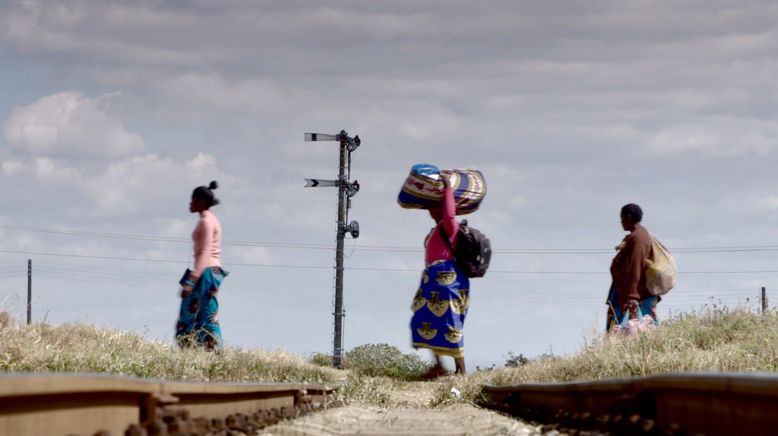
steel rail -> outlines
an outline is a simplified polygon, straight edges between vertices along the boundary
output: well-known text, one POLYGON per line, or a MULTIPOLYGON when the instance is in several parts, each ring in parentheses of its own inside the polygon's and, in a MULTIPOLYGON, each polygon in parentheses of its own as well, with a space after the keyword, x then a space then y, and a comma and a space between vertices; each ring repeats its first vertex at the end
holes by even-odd
POLYGON ((37 435, 122 435, 185 434, 232 430, 247 432, 290 418, 338 404, 333 397, 337 387, 323 384, 291 383, 216 383, 174 382, 94 374, 37 374, 0 374, 0 435, 18 436, 37 435))
POLYGON ((486 407, 539 423, 550 424, 549 428, 591 430, 615 434, 702 434, 707 435, 774 434, 778 428, 778 375, 770 373, 672 373, 645 377, 581 382, 525 384, 509 386, 482 386, 486 407))

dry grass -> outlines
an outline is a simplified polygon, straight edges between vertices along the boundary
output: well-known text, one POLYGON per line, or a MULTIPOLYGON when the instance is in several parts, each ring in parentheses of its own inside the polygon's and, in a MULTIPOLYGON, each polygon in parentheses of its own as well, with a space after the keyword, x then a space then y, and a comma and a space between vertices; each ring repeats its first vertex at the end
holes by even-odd
POLYGON ((453 386, 461 391, 463 399, 477 403, 481 401, 480 388, 483 384, 504 385, 532 382, 557 382, 651 375, 672 372, 752 372, 756 371, 773 372, 778 371, 778 313, 772 312, 764 316, 744 310, 713 309, 702 313, 680 314, 663 323, 656 330, 632 337, 609 337, 601 335, 594 339, 581 351, 570 356, 554 357, 533 361, 517 368, 505 368, 475 373, 466 378, 452 379, 438 387, 433 404, 445 404, 452 401, 450 390, 453 386))
POLYGON ((219 354, 195 349, 183 350, 166 343, 150 341, 137 335, 80 324, 68 324, 57 326, 41 323, 28 326, 18 326, 7 316, 0 316, 0 372, 92 372, 160 379, 196 381, 263 382, 293 382, 334 383, 346 377, 342 371, 315 365, 307 362, 301 357, 278 351, 246 350, 228 348, 219 354))
POLYGON ((445 382, 441 379, 433 381, 408 381, 381 376, 377 377, 361 375, 352 373, 342 388, 340 394, 352 404, 375 406, 390 408, 422 408, 429 407, 433 402, 436 393, 445 382))
POLYGON ((477 372, 466 377, 449 377, 430 382, 408 382, 409 374, 388 377, 386 372, 402 355, 386 357, 391 365, 379 359, 365 359, 361 364, 376 366, 371 370, 342 371, 310 363, 301 357, 278 351, 227 349, 220 354, 196 350, 180 350, 170 344, 149 341, 137 335, 79 324, 18 326, 5 314, 0 311, 0 372, 98 372, 158 379, 202 381, 344 383, 339 395, 355 404, 388 407, 417 407, 440 406, 459 401, 479 403, 482 384, 505 385, 529 382, 555 382, 649 375, 670 372, 705 371, 727 371, 736 372, 759 371, 774 372, 778 370, 778 313, 772 312, 763 316, 744 310, 726 310, 714 309, 703 313, 680 314, 665 322, 656 330, 634 337, 595 337, 578 353, 567 356, 538 359, 516 368, 504 368, 477 372), (451 395, 452 386, 460 392, 462 397, 451 395))
MULTIPOLYGON (((311 363, 299 356, 277 351, 226 349, 221 354, 195 349, 182 350, 171 344, 147 340, 139 335, 82 324, 66 324, 58 326, 42 323, 25 326, 18 326, 6 312, 0 312, 0 372, 79 372, 102 373, 158 379, 190 381, 335 383, 343 385, 338 396, 355 404, 389 407, 421 407, 429 403, 433 391, 430 384, 415 385, 402 381, 408 376, 389 377, 364 374, 384 374, 387 363, 364 358, 357 359, 361 354, 357 353, 352 360, 358 366, 355 371, 344 371, 311 363), (374 369, 366 368, 372 363, 374 369)), ((398 356, 386 356, 391 367, 406 358, 397 350, 398 356)))

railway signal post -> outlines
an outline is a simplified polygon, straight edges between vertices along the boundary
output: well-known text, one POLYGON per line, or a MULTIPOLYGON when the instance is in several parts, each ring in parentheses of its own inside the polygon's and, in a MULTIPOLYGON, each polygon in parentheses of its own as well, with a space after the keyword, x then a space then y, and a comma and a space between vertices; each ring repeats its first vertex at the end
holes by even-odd
POLYGON ((29 258, 27 261, 27 321, 27 325, 30 325, 32 321, 32 262, 29 258))
POLYGON ((346 232, 354 238, 359 238, 359 225, 357 221, 348 222, 348 211, 351 206, 351 199, 359 190, 359 181, 350 182, 351 162, 351 154, 362 143, 358 136, 349 137, 343 129, 337 135, 313 133, 305 133, 305 141, 336 141, 340 142, 339 172, 337 180, 306 179, 306 187, 338 187, 338 199, 335 278, 335 285, 333 307, 334 325, 333 338, 333 367, 342 368, 343 351, 343 337, 345 312, 343 302, 344 243, 346 232))

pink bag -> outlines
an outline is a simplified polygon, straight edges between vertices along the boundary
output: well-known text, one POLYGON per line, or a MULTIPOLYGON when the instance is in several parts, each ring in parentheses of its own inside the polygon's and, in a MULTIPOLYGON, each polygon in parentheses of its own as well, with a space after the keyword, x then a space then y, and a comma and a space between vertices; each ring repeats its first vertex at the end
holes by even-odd
POLYGON ((633 319, 630 319, 630 314, 629 310, 625 312, 621 323, 612 327, 611 333, 625 335, 625 336, 637 334, 654 328, 655 326, 654 320, 649 314, 643 315, 639 305, 637 307, 637 318, 633 319))

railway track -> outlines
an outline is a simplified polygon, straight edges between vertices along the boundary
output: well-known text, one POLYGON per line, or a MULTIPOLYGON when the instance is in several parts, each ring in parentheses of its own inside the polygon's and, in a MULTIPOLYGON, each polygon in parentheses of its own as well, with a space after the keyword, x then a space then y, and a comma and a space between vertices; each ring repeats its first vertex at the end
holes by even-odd
MULTIPOLYGON (((283 419, 294 418, 338 404, 333 398, 337 387, 320 384, 269 384, 173 382, 89 374, 12 374, 0 376, 0 436, 53 435, 112 435, 249 434, 283 419)), ((586 382, 552 383, 483 387, 486 407, 529 421, 545 424, 547 430, 620 434, 703 434, 707 435, 774 434, 778 426, 778 375, 753 373, 677 373, 639 378, 617 379, 586 382)))
POLYGON ((484 386, 483 391, 486 398, 486 407, 526 420, 547 424, 546 429, 574 432, 587 431, 615 434, 646 434, 763 435, 778 433, 778 375, 762 373, 674 373, 647 377, 583 382, 531 384, 507 386, 484 386))
POLYGON ((277 384, 168 382, 134 378, 85 374, 62 375, 54 374, 11 374, 0 376, 0 436, 83 435, 123 435, 226 434, 230 432, 250 433, 284 419, 293 418, 338 404, 333 398, 336 387, 318 384, 282 383, 277 384))

